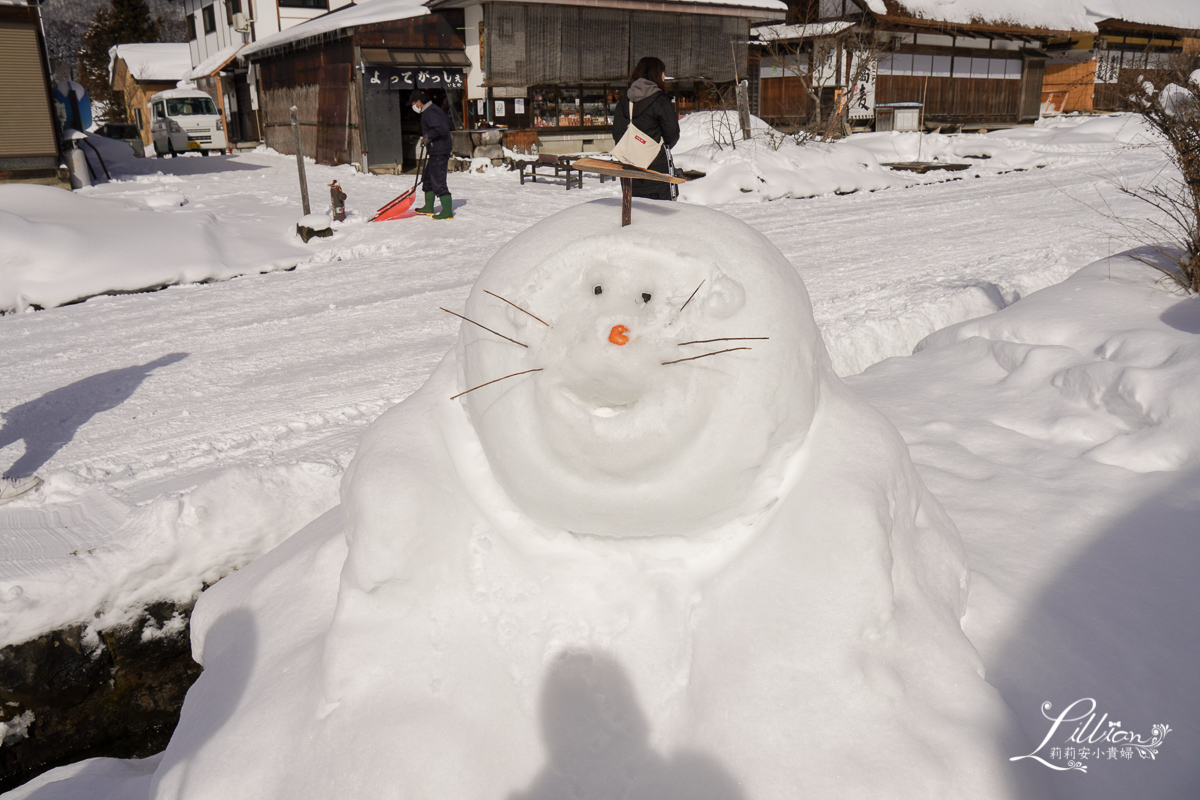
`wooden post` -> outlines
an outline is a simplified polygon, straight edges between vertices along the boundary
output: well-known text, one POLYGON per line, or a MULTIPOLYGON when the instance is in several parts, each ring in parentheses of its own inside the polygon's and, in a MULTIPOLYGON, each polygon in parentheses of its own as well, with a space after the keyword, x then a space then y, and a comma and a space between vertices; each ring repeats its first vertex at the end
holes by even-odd
POLYGON ((610 176, 621 180, 622 196, 622 227, 631 225, 632 195, 632 182, 633 178, 676 184, 685 183, 684 178, 641 168, 613 161, 585 157, 570 163, 570 168, 576 170, 581 177, 584 171, 610 176))
POLYGON ((295 105, 290 110, 291 125, 293 129, 298 173, 304 214, 306 216, 311 213, 308 192, 301 140, 301 134, 298 119, 298 109, 295 105))
POLYGON ((740 126, 742 130, 742 136, 743 140, 749 140, 751 137, 751 128, 748 89, 748 80, 744 79, 737 83, 736 88, 736 100, 740 126))

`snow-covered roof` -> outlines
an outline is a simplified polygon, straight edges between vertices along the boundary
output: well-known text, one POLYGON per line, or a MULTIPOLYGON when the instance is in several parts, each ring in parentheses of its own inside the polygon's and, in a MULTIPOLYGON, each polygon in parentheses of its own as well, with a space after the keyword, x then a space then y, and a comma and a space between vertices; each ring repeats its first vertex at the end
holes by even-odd
POLYGON ((761 41, 773 41, 808 38, 835 35, 854 26, 855 22, 838 20, 824 23, 816 23, 804 25, 769 25, 759 26, 753 29, 753 34, 761 41))
POLYGON ((1095 13, 1105 13, 1107 17, 1132 22, 1193 30, 1200 30, 1200 4, 1192 0, 1093 0, 1088 7, 1095 13))
MULTIPOLYGON (((370 0, 357 5, 352 3, 247 45, 238 53, 238 57, 245 57, 282 45, 300 41, 323 34, 374 24, 424 15, 430 13, 425 0, 370 0)), ((783 0, 687 0, 687 4, 718 5, 732 7, 740 7, 785 12, 788 7, 783 0)), ((677 0, 666 0, 659 5, 667 9, 674 4, 685 5, 677 0)))
POLYGON ((111 82, 114 73, 115 63, 118 58, 124 60, 130 74, 135 80, 171 82, 179 81, 191 67, 190 49, 188 43, 137 43, 115 45, 109 49, 109 78, 111 82))
MULTIPOLYGON (((688 0, 687 4, 708 5, 716 5, 732 7, 739 7, 787 12, 787 4, 781 0, 688 0)), ((661 3, 661 6, 668 8, 674 3, 669 1, 661 3)))
POLYGON ((1095 32, 1099 22, 1108 19, 1119 19, 1137 23, 1187 29, 1200 29, 1200 3, 1195 0, 887 0, 861 0, 870 10, 879 14, 896 13, 917 18, 963 24, 976 23, 1017 26, 1022 28, 1095 32))
POLYGON ((191 84, 184 84, 175 88, 164 90, 154 94, 151 98, 151 102, 155 102, 159 100, 175 98, 206 97, 210 95, 191 84))
POLYGON ((190 80, 211 75, 217 72, 232 60, 245 43, 237 43, 223 48, 202 61, 184 74, 183 79, 190 80))
POLYGON ((352 3, 247 45, 238 54, 243 57, 282 45, 303 40, 321 34, 429 14, 423 0, 370 0, 358 5, 352 3))

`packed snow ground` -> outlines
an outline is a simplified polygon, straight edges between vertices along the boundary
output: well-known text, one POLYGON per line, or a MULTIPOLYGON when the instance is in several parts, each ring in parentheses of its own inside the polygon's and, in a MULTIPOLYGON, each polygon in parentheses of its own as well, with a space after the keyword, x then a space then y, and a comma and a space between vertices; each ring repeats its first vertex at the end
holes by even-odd
MULTIPOLYGON (((310 168, 310 187, 338 177, 358 212, 333 237, 306 248, 296 270, 140 295, 96 298, 80 305, 0 318, 0 405, 7 413, 0 457, 46 476, 46 491, 0 509, 4 552, 0 588, 4 644, 89 616, 98 603, 118 610, 132 599, 187 595, 206 576, 248 561, 336 502, 337 480, 367 422, 421 384, 450 343, 459 324, 436 307, 459 309, 484 259, 526 224, 581 200, 615 195, 615 186, 588 181, 581 193, 542 183, 518 187, 512 175, 451 175, 459 218, 445 224, 419 219, 368 227, 364 215, 404 187, 405 180, 354 175, 349 169, 310 168)), ((1192 424, 1176 400, 1142 414, 1147 388, 1121 392, 1122 377, 1085 364, 1099 346, 1134 324, 1156 343, 1101 351, 1135 359, 1113 370, 1159 370, 1154 398, 1178 397, 1195 371, 1195 356, 1158 340, 1197 332, 1190 305, 1116 266, 1125 317, 1089 323, 1069 312, 1079 284, 1064 284, 1035 318, 1069 316, 1080 329, 1031 358, 1030 385, 994 388, 1021 359, 975 342, 937 339, 918 356, 885 362, 852 383, 893 419, 912 444, 919 468, 964 534, 976 579, 966 625, 1006 698, 1032 737, 1041 722, 1035 706, 1054 695, 1057 708, 1090 693, 1139 730, 1161 720, 1174 728, 1157 762, 1118 764, 1136 785, 1165 788, 1143 796, 1170 797, 1195 777, 1166 764, 1173 742, 1193 741, 1191 694, 1174 691, 1196 657, 1187 616, 1196 604, 1179 583, 1194 567, 1192 424), (1132 448, 1176 470, 1142 475, 1136 458, 1103 461, 1080 451, 1112 431, 1148 429, 1170 418, 1177 455, 1154 440, 1132 448), (1055 375, 1078 365, 1072 385, 1100 387, 1059 398, 1055 375), (1159 550, 1144 552, 1129 537, 1148 526, 1159 550), (1062 429, 1060 403, 1091 419, 1062 429)), ((1150 174, 1162 163, 1157 151, 1097 137, 1073 144, 1062 126, 1053 140, 1037 129, 990 136, 987 141, 1040 153, 1046 168, 879 192, 724 207, 766 234, 800 270, 839 373, 852 374, 889 356, 903 356, 927 334, 950 323, 985 314, 1123 248, 1116 229, 1072 197, 1089 198, 1116 178, 1150 174)), ((231 222, 255 214, 265 229, 283 229, 299 217, 293 160, 266 152, 230 158, 135 162, 142 175, 83 193, 112 201, 172 190, 188 199, 155 214, 207 213, 231 222)), ((1064 796, 1096 796, 1098 783, 1075 773, 1064 776, 1064 796)), ((985 339, 1024 342, 1003 330, 981 327, 985 339)), ((1118 214, 1142 215, 1143 209, 1116 197, 1118 214)))

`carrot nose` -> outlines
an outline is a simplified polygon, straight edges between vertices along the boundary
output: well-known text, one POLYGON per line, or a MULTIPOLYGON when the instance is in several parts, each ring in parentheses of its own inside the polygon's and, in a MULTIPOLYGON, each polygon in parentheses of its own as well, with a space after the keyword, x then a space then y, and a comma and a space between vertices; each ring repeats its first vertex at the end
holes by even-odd
POLYGON ((615 325, 611 330, 608 339, 611 343, 618 345, 625 345, 629 340, 627 327, 623 325, 615 325))

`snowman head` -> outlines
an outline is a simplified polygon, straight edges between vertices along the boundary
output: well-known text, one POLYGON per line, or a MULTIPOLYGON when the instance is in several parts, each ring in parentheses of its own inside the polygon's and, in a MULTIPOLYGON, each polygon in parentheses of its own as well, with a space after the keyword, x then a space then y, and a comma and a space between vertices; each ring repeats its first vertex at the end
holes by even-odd
POLYGON ((637 205, 634 225, 620 229, 612 202, 600 201, 571 208, 538 223, 510 241, 487 263, 468 300, 466 316, 480 324, 463 323, 458 348, 462 397, 494 476, 518 507, 539 522, 579 533, 613 536, 684 535, 710 529, 769 504, 787 456, 798 447, 812 423, 828 363, 805 290, 792 265, 763 236, 735 218, 701 207, 637 205))

